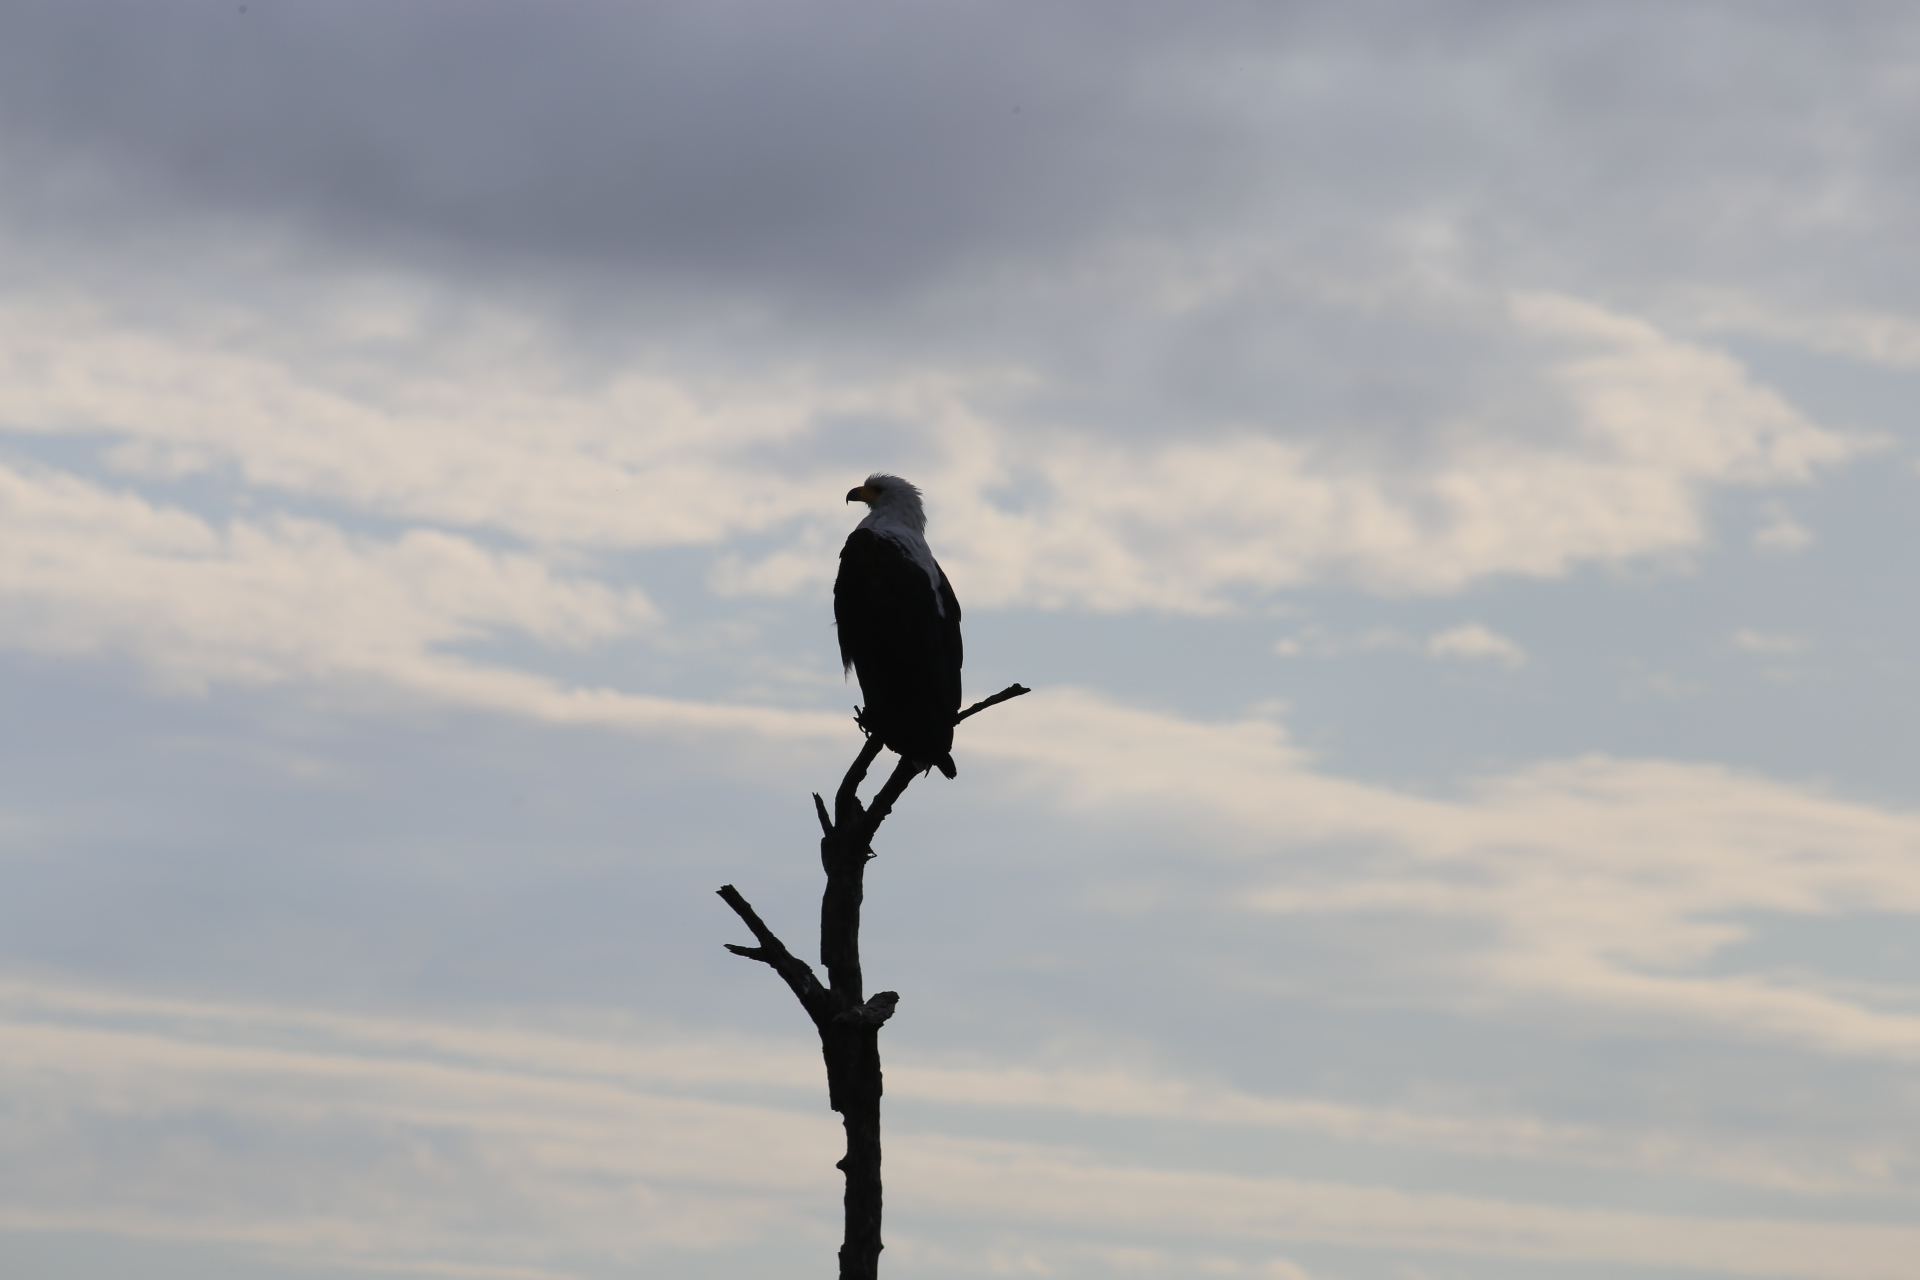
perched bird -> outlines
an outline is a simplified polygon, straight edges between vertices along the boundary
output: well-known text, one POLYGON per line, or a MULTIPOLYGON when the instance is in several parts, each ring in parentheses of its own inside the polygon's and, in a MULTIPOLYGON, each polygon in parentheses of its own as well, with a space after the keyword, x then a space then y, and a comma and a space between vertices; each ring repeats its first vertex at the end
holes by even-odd
POLYGON ((960 606, 948 580, 927 546, 920 490, 900 477, 877 473, 847 493, 846 501, 864 501, 871 510, 844 543, 834 590, 834 611, 844 669, 856 673, 864 701, 862 725, 888 748, 925 768, 937 767, 948 779, 957 775, 951 752, 955 720, 960 709, 962 650, 960 606))

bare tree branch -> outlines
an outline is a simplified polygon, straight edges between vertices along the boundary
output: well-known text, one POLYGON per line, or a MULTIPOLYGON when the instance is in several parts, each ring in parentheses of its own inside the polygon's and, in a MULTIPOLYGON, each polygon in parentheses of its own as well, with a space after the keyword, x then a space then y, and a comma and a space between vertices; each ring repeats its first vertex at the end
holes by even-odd
POLYGON ((863 1004, 834 1016, 833 1022, 842 1025, 861 1023, 877 1027, 890 1018, 899 1000, 899 993, 889 991, 878 993, 863 1004))
POLYGON ((915 778, 927 772, 926 768, 913 761, 902 758, 887 781, 869 803, 864 819, 859 829, 863 846, 869 842, 879 826, 891 812, 895 803, 915 778))
MULTIPOLYGON (((882 1205, 880 1123, 882 1078, 877 1035, 900 1001, 899 993, 885 990, 865 999, 858 936, 866 865, 874 857, 870 841, 912 781, 927 769, 903 757, 868 805, 862 805, 857 792, 883 747, 878 737, 870 733, 836 791, 831 813, 819 792, 811 797, 821 829, 820 854, 827 881, 821 903, 820 957, 828 978, 824 987, 810 967, 793 955, 731 884, 717 891, 753 933, 758 947, 725 944, 732 953, 770 965, 788 983, 819 1032, 828 1077, 830 1106, 843 1116, 848 1152, 837 1165, 845 1174, 845 1235, 840 1254, 840 1280, 877 1280, 882 1205)), ((955 722, 1030 691, 1017 683, 959 713, 955 722)))
POLYGON ((866 776, 868 770, 882 749, 882 743, 877 736, 869 734, 862 749, 848 770, 836 795, 834 813, 835 823, 845 823, 850 816, 858 816, 862 811, 857 795, 857 789, 866 776))
POLYGON ((734 954, 764 962, 780 974, 815 1021, 833 1014, 828 992, 821 985, 811 968, 791 953, 732 885, 725 885, 717 892, 746 924, 761 945, 753 948, 724 944, 734 954))
POLYGON ((977 713, 1000 703, 1031 692, 1029 688, 1016 683, 997 693, 976 703, 959 713, 956 719, 956 724, 977 713))

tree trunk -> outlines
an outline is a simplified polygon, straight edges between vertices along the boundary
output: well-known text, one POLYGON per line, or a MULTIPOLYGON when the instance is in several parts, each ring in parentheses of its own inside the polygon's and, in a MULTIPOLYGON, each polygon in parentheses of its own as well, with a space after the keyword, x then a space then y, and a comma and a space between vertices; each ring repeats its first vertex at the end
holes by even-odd
POLYGON ((826 1048, 830 1078, 840 1075, 838 1110, 843 1116, 847 1146, 846 1155, 838 1164, 845 1176, 843 1244, 839 1254, 839 1280, 877 1280, 878 1257, 883 1247, 881 1237, 882 1201, 880 1107, 882 1088, 877 1025, 837 1030, 826 1048))

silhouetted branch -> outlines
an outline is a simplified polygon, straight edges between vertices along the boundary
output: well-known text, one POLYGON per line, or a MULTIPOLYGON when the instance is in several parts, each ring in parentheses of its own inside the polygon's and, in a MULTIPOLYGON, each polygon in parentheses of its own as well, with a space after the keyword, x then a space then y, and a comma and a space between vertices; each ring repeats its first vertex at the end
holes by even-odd
MULTIPOLYGON (((845 823, 850 816, 857 816, 862 812, 856 791, 882 749, 881 739, 874 735, 869 735, 862 749, 848 770, 836 794, 834 810, 835 823, 845 823)), ((819 798, 816 792, 816 803, 818 808, 819 798)))
POLYGON ((888 991, 878 993, 863 1004, 834 1016, 833 1020, 836 1024, 845 1025, 860 1023, 877 1027, 889 1019, 898 1003, 899 995, 895 992, 888 991))
POLYGON ((1016 683, 997 693, 976 703, 959 713, 956 719, 956 724, 981 711, 1008 700, 1032 692, 1029 688, 1016 683))
POLYGON ((866 844, 880 825, 891 812, 895 803, 914 779, 928 771, 925 767, 903 758, 887 781, 869 803, 861 829, 862 843, 866 844))
POLYGON ((831 1016, 834 1011, 829 1008, 829 994, 821 985, 810 967, 792 954, 776 935, 767 927, 744 897, 731 885, 725 885, 717 892, 746 924, 761 945, 753 948, 724 944, 734 954, 764 962, 780 974, 815 1021, 824 1016, 831 1016))
MULTIPOLYGON (((753 933, 758 947, 725 944, 732 953, 768 964, 787 982, 817 1028, 828 1075, 830 1107, 843 1115, 848 1153, 837 1165, 845 1174, 845 1235, 840 1254, 840 1280, 877 1280, 882 1201, 880 1126, 881 1071, 877 1035, 898 1004, 899 993, 885 990, 865 999, 859 949, 859 930, 866 864, 873 856, 870 840, 914 778, 927 770, 902 757, 869 804, 863 805, 857 791, 883 748, 879 738, 870 733, 836 791, 831 814, 821 794, 813 793, 814 810, 822 831, 820 854, 827 881, 821 903, 820 957, 829 981, 823 986, 812 969, 784 946, 731 884, 717 891, 753 933)), ((978 712, 1031 691, 1017 683, 958 714, 955 724, 978 712)))

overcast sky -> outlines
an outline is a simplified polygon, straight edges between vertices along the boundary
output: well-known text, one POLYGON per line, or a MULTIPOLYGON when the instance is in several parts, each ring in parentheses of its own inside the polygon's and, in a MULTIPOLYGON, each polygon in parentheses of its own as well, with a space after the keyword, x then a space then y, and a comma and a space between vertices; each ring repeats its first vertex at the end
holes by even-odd
POLYGON ((819 887, 810 804, 858 749, 828 605, 848 486, 886 469, 925 489, 933 544, 966 607, 969 699, 1019 679, 1036 691, 961 728, 957 778, 915 784, 868 872, 867 975, 903 997, 887 1032, 888 1276, 1150 1280, 1911 1280, 1920 1240, 1920 613, 1912 583, 1920 521, 1920 17, 1907 6, 1761 3, 495 3, 490 0, 0 0, 0 1196, 0 1270, 24 1280, 741 1280, 828 1273, 839 1232, 838 1128, 805 1018, 773 975, 722 950, 745 935, 712 891, 732 882, 803 952, 819 887))

